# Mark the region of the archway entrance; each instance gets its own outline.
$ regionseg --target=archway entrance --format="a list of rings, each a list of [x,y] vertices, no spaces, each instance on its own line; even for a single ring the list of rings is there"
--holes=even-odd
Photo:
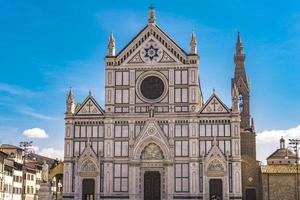
[[[159,172],[157,171],[146,171],[144,175],[144,200],[160,200],[161,198],[161,176]]]
[[[223,193],[222,180],[220,179],[211,179],[209,183],[209,192],[210,200],[222,200],[223,198]]]
[[[94,179],[83,179],[82,186],[82,200],[94,200],[95,198],[95,183]]]

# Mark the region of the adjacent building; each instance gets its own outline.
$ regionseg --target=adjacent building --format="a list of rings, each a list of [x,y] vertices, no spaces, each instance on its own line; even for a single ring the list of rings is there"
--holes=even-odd
[[[297,163],[298,160],[295,153],[293,149],[285,148],[285,141],[282,137],[280,140],[280,147],[273,153],[267,158],[267,165],[261,166],[262,180],[262,186],[263,200],[293,200],[298,199],[299,190],[297,194],[297,188],[299,188],[299,178],[300,180],[299,173],[300,172],[299,165]]]
[[[56,193],[59,193],[61,189],[57,189],[58,182],[61,188],[63,183],[62,180],[62,169],[63,167],[62,162],[49,158],[32,153],[25,156],[23,149],[19,147],[13,145],[7,144],[2,144],[0,147],[0,199],[7,200],[37,200],[40,187],[42,166],[44,161],[48,162],[50,173],[54,174],[50,177],[50,181],[53,182],[53,193],[57,199],[61,199],[61,195]],[[56,169],[60,165],[60,171]],[[51,170],[55,169],[55,173]]]
[[[5,177],[5,173],[4,169],[5,163],[5,159],[6,159],[8,155],[5,153],[1,151],[0,152],[0,199],[3,199],[4,197],[4,191]]]
[[[3,196],[3,200],[12,200],[13,196],[13,177],[14,165],[14,161],[11,159],[5,159],[4,162],[4,183]]]
[[[14,161],[13,178],[12,199],[15,200],[22,200],[22,195],[23,169],[23,160],[22,158],[23,154],[23,150],[19,147],[13,145],[7,144],[2,144],[0,147],[0,151],[7,153],[9,158],[13,160]]]

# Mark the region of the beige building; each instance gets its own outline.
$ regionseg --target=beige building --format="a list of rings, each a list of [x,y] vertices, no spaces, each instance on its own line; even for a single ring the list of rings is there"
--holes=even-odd
[[[243,199],[252,200],[259,199],[259,166],[256,160],[254,123],[250,119],[250,88],[244,65],[245,57],[241,40],[238,34],[234,59],[235,65],[235,72],[232,81],[232,105],[226,106],[214,90],[207,100],[203,99],[199,80],[201,75],[199,69],[200,57],[197,53],[196,35],[192,33],[189,43],[191,47],[187,53],[157,25],[155,12],[152,7],[149,12],[148,24],[119,52],[115,52],[115,38],[111,34],[108,44],[108,54],[105,58],[106,71],[105,90],[105,109],[101,108],[90,92],[84,101],[80,103],[74,102],[74,95],[71,90],[67,96],[65,120],[64,183],[63,191],[64,199],[143,199],[147,200],[172,199]],[[246,179],[241,177],[245,174]]]
[[[263,200],[296,200],[299,193],[297,195],[297,185],[299,189],[299,175],[300,169],[297,163],[297,158],[295,153],[291,150],[285,147],[285,142],[283,138],[281,138],[280,143],[280,148],[278,149],[272,154],[267,158],[267,165],[261,166],[262,178],[262,186]],[[298,173],[298,177],[296,176]]]
[[[4,197],[4,191],[5,177],[5,173],[4,168],[5,160],[8,156],[7,154],[1,151],[0,152],[0,199],[3,199]]]
[[[7,158],[5,159],[4,160],[4,183],[3,196],[3,200],[12,200],[13,196],[13,179],[14,161],[12,159],[8,158]]]
[[[45,160],[49,165],[50,170],[54,169],[58,166],[64,167],[60,161],[38,155],[33,153],[25,157],[21,148],[13,145],[7,144],[2,144],[0,147],[0,200],[4,199],[7,200],[37,200],[41,182],[41,177],[42,165]],[[60,197],[60,191],[58,185],[62,188],[62,174],[57,174],[50,178],[50,183],[54,177],[53,189],[52,191],[55,197]],[[23,160],[23,159],[25,159],[25,164]],[[57,184],[56,181],[60,181]]]
[[[16,146],[8,144],[3,144],[0,146],[0,150],[8,154],[8,157],[14,161],[13,178],[13,189],[12,200],[22,200],[22,194],[23,174],[23,160],[22,158],[23,154],[23,150],[20,148]]]

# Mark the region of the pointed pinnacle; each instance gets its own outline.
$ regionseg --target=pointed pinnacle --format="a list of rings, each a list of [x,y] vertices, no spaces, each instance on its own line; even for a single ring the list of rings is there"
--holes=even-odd
[[[70,87],[68,93],[67,98],[73,100],[74,99],[73,90],[72,92],[72,87]]]
[[[242,43],[241,40],[240,36],[240,32],[238,31],[237,43]]]
[[[110,40],[114,40],[114,36],[112,31],[110,35]]]
[[[236,46],[236,55],[242,55],[243,53],[243,46],[240,35],[240,32],[238,31],[237,41]]]
[[[193,31],[191,35],[191,40],[195,40],[194,41],[196,40],[196,35],[194,31]]]

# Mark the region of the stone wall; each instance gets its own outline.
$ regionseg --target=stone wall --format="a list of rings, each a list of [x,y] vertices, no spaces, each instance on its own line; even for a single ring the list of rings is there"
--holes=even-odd
[[[263,173],[262,176],[263,196],[263,200],[295,200],[297,196],[296,191],[296,178],[295,174],[285,174],[273,173],[275,174],[269,173]]]

